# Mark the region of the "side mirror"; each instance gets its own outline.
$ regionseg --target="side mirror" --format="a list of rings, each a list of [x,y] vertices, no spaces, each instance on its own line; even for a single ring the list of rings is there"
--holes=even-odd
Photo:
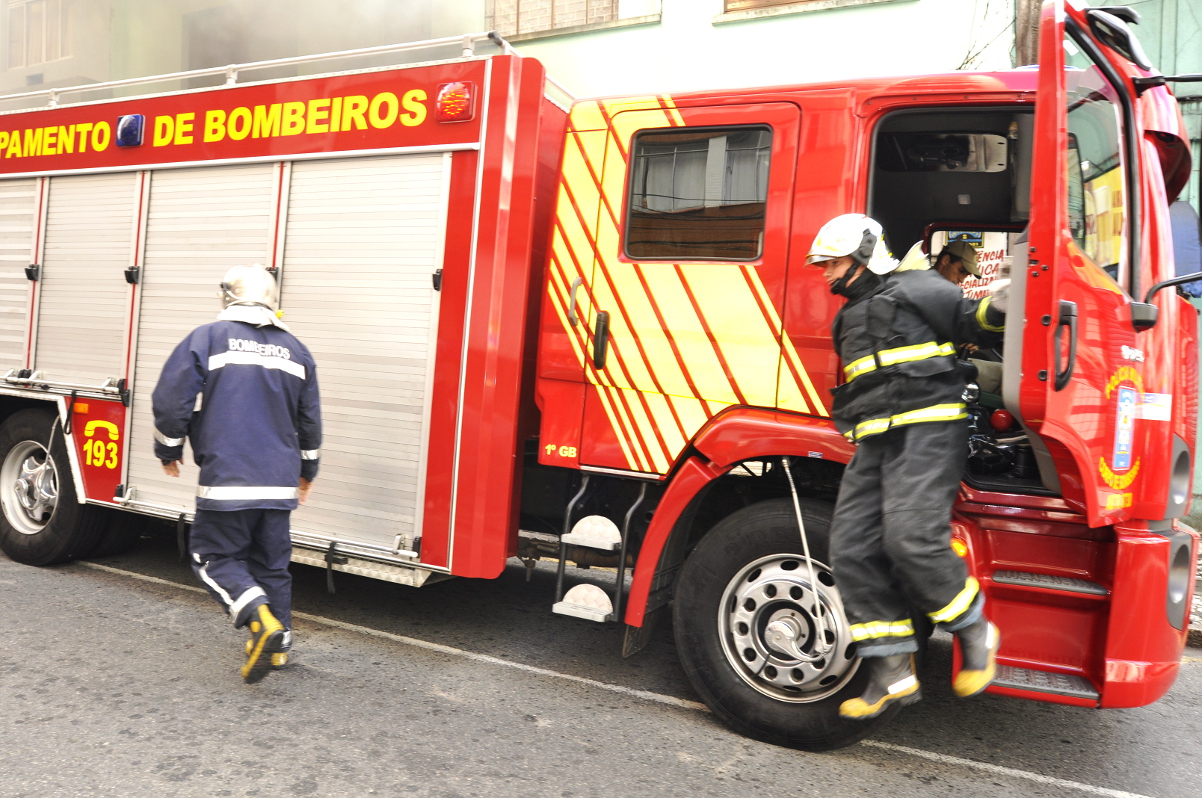
[[[1128,6],[1108,6],[1100,9],[1129,24],[1139,24],[1141,21],[1141,17],[1138,11]]]
[[[1086,15],[1092,32],[1098,40],[1144,70],[1152,70],[1152,65],[1138,40],[1122,18],[1112,13],[1112,9],[1108,8],[1104,11],[1095,8],[1087,11]]]
[[[1150,288],[1145,297],[1143,302],[1131,302],[1132,323],[1137,331],[1148,329],[1155,325],[1158,317],[1158,308],[1151,302],[1156,293],[1167,287],[1181,285],[1202,280],[1202,272],[1197,272],[1176,277],[1157,283]]]
[[[1157,323],[1159,308],[1152,304],[1140,302],[1132,302],[1130,306],[1133,327],[1137,332],[1146,330],[1151,328]]]

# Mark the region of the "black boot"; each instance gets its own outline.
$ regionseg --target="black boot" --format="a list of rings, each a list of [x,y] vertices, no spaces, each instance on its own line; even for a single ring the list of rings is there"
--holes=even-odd
[[[920,686],[914,671],[913,654],[906,653],[888,656],[865,658],[861,666],[869,671],[869,682],[862,696],[845,701],[840,706],[840,715],[845,718],[866,719],[878,716],[889,706],[895,703],[902,706],[914,703],[921,699]]]
[[[983,691],[990,683],[996,675],[996,657],[1000,644],[1000,635],[997,627],[982,617],[977,621],[963,629],[954,632],[960,644],[961,668],[953,683],[954,692],[961,697],[973,696]]]

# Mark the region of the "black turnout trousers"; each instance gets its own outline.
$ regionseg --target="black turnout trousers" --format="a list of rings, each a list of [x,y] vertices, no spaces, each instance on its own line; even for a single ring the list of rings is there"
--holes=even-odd
[[[831,553],[833,573],[861,656],[881,656],[918,651],[910,612],[921,612],[953,632],[980,618],[982,602],[975,579],[968,578],[966,564],[950,547],[950,517],[966,461],[968,429],[964,421],[920,423],[896,427],[861,440],[841,483],[831,531]]]

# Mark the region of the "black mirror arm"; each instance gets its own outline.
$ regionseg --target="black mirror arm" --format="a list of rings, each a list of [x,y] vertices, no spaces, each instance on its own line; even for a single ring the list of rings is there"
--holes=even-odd
[[[1175,83],[1202,82],[1202,73],[1198,74],[1187,74],[1172,76],[1155,75],[1147,77],[1137,77],[1132,79],[1138,96],[1142,95],[1146,90],[1159,86],[1163,86],[1170,82]]]
[[[1167,287],[1181,285],[1202,280],[1202,272],[1189,274],[1180,276],[1154,284],[1147,293],[1144,299],[1144,304],[1150,304],[1154,295],[1162,289]]]

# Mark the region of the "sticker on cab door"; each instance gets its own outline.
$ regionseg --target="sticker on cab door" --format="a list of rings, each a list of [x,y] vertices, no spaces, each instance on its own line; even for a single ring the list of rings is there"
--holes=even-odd
[[[1129,469],[1131,465],[1134,425],[1137,401],[1137,393],[1135,389],[1130,387],[1120,387],[1117,392],[1118,405],[1115,434],[1114,453],[1112,460],[1114,470],[1121,471]]]

